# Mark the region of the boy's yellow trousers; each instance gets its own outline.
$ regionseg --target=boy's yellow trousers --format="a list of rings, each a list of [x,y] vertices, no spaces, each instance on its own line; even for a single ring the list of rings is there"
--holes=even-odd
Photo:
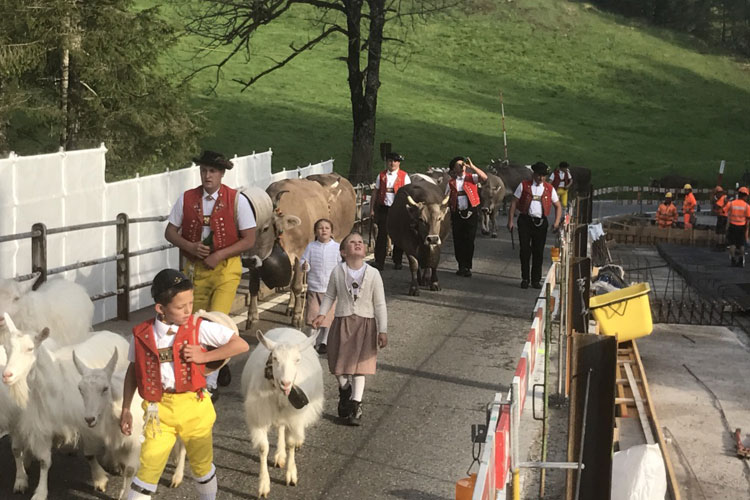
[[[157,429],[151,423],[144,429],[145,439],[141,446],[140,459],[140,466],[136,476],[141,482],[156,486],[166,465],[177,436],[184,442],[188,458],[194,477],[201,478],[212,472],[213,464],[212,428],[217,416],[210,398],[207,394],[200,400],[195,392],[189,393],[164,393],[158,407],[159,424]],[[145,413],[149,402],[143,401],[143,409]]]

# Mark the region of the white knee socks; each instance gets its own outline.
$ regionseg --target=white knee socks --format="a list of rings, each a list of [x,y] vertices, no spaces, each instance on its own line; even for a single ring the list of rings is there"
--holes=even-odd
[[[350,384],[351,380],[351,376],[347,375],[339,375],[337,376],[336,377],[338,382],[341,389],[344,389]]]
[[[362,401],[363,394],[365,386],[365,375],[356,375],[352,377],[352,385],[353,389],[352,396],[352,400],[360,402]]]
[[[327,344],[329,329],[328,327],[320,327],[319,330],[320,332],[318,337],[316,341],[317,344]]]
[[[128,495],[127,500],[151,500],[151,495],[148,495],[131,489]]]
[[[218,486],[215,474],[211,479],[211,480],[205,483],[196,483],[196,488],[198,492],[200,500],[215,500],[216,498]]]

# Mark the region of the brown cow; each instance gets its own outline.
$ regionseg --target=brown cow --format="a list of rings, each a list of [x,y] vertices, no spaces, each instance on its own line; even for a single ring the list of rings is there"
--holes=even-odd
[[[487,180],[482,182],[479,190],[480,200],[481,231],[483,235],[491,234],[492,239],[497,237],[496,224],[496,220],[497,212],[505,197],[506,193],[506,188],[501,178],[496,175],[488,173]]]
[[[288,179],[275,182],[268,186],[266,193],[273,203],[273,213],[257,221],[256,242],[245,261],[250,270],[250,290],[251,296],[248,312],[248,328],[259,319],[257,299],[260,277],[270,287],[291,285],[290,300],[287,312],[292,314],[292,325],[300,329],[303,323],[303,272],[298,261],[306,247],[314,238],[313,224],[320,218],[330,219],[333,224],[333,238],[339,240],[349,233],[354,225],[355,211],[355,192],[350,182],[337,174],[322,174],[300,179]]]
[[[441,246],[451,231],[450,217],[447,217],[449,196],[444,195],[444,188],[418,176],[413,176],[411,184],[401,187],[397,193],[389,212],[388,223],[388,232],[394,244],[402,248],[407,255],[412,278],[408,295],[419,295],[419,285],[427,285],[427,275],[429,270],[431,290],[440,290],[436,269],[439,265]]]

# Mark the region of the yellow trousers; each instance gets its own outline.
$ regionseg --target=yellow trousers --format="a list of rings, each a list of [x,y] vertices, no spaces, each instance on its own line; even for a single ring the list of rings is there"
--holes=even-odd
[[[566,208],[568,203],[568,189],[564,188],[557,188],[557,193],[561,204],[563,208]]]
[[[195,392],[174,394],[168,393],[163,394],[161,402],[157,403],[160,423],[158,429],[146,428],[145,440],[142,444],[140,454],[140,466],[136,476],[140,482],[152,485],[154,492],[178,435],[185,444],[188,459],[195,478],[207,476],[213,469],[212,427],[216,419],[216,414],[210,398],[207,394],[203,399],[199,399]],[[145,413],[148,403],[144,401],[142,406]]]
[[[235,256],[221,262],[214,269],[210,269],[201,262],[195,262],[186,260],[184,272],[193,281],[194,289],[194,300],[193,311],[195,312],[201,309],[208,311],[219,311],[229,315],[240,281],[242,272],[242,266],[240,256]]]

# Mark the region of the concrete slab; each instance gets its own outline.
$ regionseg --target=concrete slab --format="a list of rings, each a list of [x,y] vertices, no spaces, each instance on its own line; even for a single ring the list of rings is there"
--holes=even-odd
[[[736,427],[742,428],[745,439],[750,431],[750,391],[745,375],[750,371],[750,355],[746,334],[723,327],[676,325],[655,325],[653,334],[637,341],[657,415],[666,437],[671,437],[671,456],[685,499],[750,499],[750,463],[735,457],[732,435]]]

